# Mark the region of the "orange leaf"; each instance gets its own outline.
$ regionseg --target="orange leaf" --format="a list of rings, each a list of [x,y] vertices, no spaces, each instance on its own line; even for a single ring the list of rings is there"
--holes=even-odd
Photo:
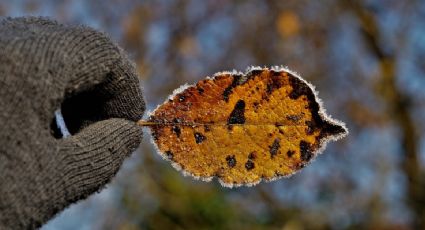
[[[217,176],[224,187],[258,184],[262,179],[268,181],[291,175],[311,162],[321,151],[329,140],[335,140],[349,133],[343,123],[335,120],[326,115],[312,86],[293,72],[285,68],[251,68],[245,74],[233,72],[216,73],[213,78],[207,78],[192,86],[187,86],[178,90],[152,113],[147,121],[141,121],[140,124],[150,126],[154,141],[163,157],[173,162],[173,166],[186,174],[208,181]]]

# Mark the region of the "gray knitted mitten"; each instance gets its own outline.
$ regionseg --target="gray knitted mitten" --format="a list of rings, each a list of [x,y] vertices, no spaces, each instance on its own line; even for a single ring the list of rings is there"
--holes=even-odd
[[[123,161],[140,144],[142,133],[134,121],[140,119],[144,111],[145,107],[134,66],[125,56],[122,51],[103,34],[86,27],[62,25],[44,18],[17,18],[0,21],[0,229],[26,229],[37,228],[72,203],[84,198],[104,187],[116,173]],[[63,139],[55,137],[54,111],[61,107],[65,122],[73,136]]]

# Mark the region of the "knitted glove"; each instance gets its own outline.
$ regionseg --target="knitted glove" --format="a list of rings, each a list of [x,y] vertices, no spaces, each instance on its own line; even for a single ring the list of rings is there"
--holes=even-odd
[[[123,161],[140,144],[142,133],[140,129],[134,122],[142,117],[145,107],[134,66],[130,62],[124,55],[122,50],[115,45],[103,34],[86,27],[67,26],[42,18],[11,18],[0,21],[0,229],[20,229],[37,228],[69,205],[101,189],[116,173]],[[54,112],[61,107],[65,122],[72,136],[64,139],[55,138],[54,130],[56,130]]]

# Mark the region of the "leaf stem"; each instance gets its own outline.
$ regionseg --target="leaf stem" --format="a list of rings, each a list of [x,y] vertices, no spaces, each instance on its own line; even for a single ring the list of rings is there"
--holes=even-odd
[[[146,127],[158,125],[171,125],[192,126],[241,126],[248,126],[252,125],[257,126],[266,126],[287,127],[307,127],[306,125],[300,124],[285,124],[283,123],[279,124],[275,123],[265,124],[251,124],[247,123],[243,124],[238,124],[218,123],[206,123],[180,122],[156,122],[144,120],[140,119],[142,120],[137,121],[138,126]]]
[[[159,125],[155,122],[152,122],[144,120],[140,119],[142,120],[137,121],[137,124],[140,126],[150,126]]]

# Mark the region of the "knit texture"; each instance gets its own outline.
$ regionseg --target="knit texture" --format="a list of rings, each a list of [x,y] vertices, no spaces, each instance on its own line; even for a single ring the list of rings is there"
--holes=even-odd
[[[124,54],[122,50],[105,35],[88,27],[63,25],[44,18],[29,17],[31,18],[10,18],[0,21],[0,229],[31,229],[39,227],[60,211],[71,204],[88,196],[104,187],[116,173],[124,160],[141,142],[142,132],[135,122],[142,117],[145,106],[134,66]],[[55,124],[54,111],[61,108],[65,122],[72,136],[64,139],[54,137]]]

